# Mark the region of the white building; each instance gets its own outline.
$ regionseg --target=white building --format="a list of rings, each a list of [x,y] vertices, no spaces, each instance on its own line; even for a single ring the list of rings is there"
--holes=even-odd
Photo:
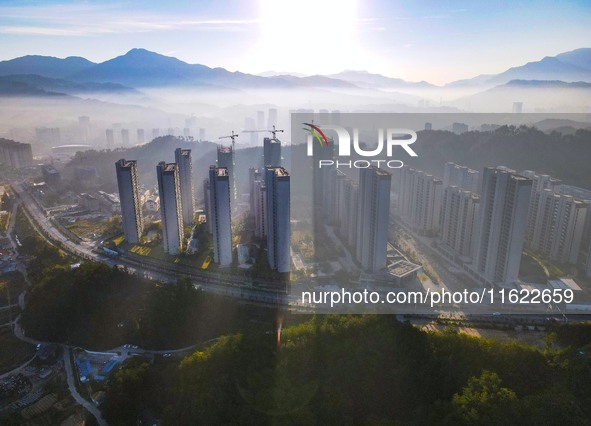
[[[479,185],[480,173],[467,167],[456,164],[452,162],[447,162],[444,166],[443,183],[444,187],[452,186],[456,186],[462,189],[470,191],[478,194],[480,191]]]
[[[195,208],[195,202],[193,185],[193,181],[192,158],[190,149],[185,149],[177,148],[175,151],[175,160],[178,166],[180,182],[180,188],[182,207],[182,212],[183,222],[187,225],[193,223]]]
[[[588,204],[575,199],[571,196],[554,193],[551,189],[546,189],[539,193],[534,232],[530,245],[532,249],[555,261],[560,263],[577,264],[588,208]]]
[[[358,201],[356,257],[366,272],[375,273],[385,268],[387,259],[387,249],[390,202],[391,174],[376,167],[360,169]]]
[[[530,179],[518,175],[512,170],[502,167],[488,167],[484,169],[480,212],[477,231],[474,242],[473,270],[482,280],[490,285],[505,285],[517,281],[520,265],[525,234],[532,183]]]
[[[267,241],[268,261],[271,268],[281,273],[285,273],[290,272],[291,262],[291,251],[290,239],[291,235],[290,218],[290,176],[286,169],[282,167],[277,167],[269,166],[265,168],[265,181],[267,202],[266,203]]]
[[[443,184],[441,180],[425,172],[406,167],[403,167],[400,172],[400,177],[398,197],[398,213],[409,226],[415,231],[422,234],[438,234],[440,223],[441,206],[443,195]]]
[[[130,243],[135,244],[139,243],[144,228],[139,189],[139,184],[137,170],[137,162],[134,160],[129,160],[121,159],[115,163],[119,192],[119,196],[121,207],[121,215],[125,239]]]
[[[472,240],[478,215],[479,203],[479,196],[471,192],[460,188],[456,186],[445,187],[442,209],[442,218],[441,239],[442,243],[449,247],[459,256],[470,257],[472,250]]]
[[[162,223],[163,243],[165,252],[172,255],[179,254],[183,241],[183,230],[182,205],[180,193],[180,189],[178,167],[176,163],[170,163],[160,162],[157,166],[157,173],[160,202],[160,208]]]
[[[528,212],[528,218],[525,239],[526,246],[531,246],[536,229],[539,225],[537,223],[537,217],[540,206],[540,197],[543,191],[547,189],[555,191],[559,188],[560,181],[557,180],[548,175],[539,175],[535,172],[530,170],[526,170],[521,173],[524,177],[532,180],[532,189]]]
[[[214,246],[214,262],[222,266],[229,266],[232,262],[232,243],[231,220],[231,196],[230,177],[227,169],[220,167],[210,166],[209,175],[209,207],[211,214],[207,217],[211,224]]]

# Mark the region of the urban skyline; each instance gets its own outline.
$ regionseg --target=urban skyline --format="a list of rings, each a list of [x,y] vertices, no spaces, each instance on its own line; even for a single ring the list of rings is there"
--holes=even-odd
[[[230,0],[226,1],[4,0],[0,7],[0,307],[0,424],[12,425],[363,424],[432,425],[591,424],[591,66],[591,4],[583,0],[422,1],[394,0]]]

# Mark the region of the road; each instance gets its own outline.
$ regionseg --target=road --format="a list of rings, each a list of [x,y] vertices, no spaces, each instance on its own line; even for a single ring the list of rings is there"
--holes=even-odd
[[[447,269],[451,266],[458,269],[462,269],[460,265],[453,264],[439,253],[430,243],[435,240],[417,235],[401,221],[391,216],[391,224],[400,227],[412,238],[411,242],[406,241],[406,243],[414,246],[415,252],[420,253],[425,262],[434,267],[435,271],[441,279],[440,286],[451,291],[460,291],[466,288],[466,284]]]
[[[79,394],[75,386],[75,379],[70,360],[69,352],[70,348],[66,345],[62,345],[64,354],[63,358],[64,362],[64,366],[67,376],[67,382],[70,393],[77,402],[93,415],[100,426],[107,426],[107,423],[102,416],[99,409],[96,406],[85,399]],[[13,208],[10,222],[8,226],[7,233],[11,242],[15,254],[13,260],[18,262],[17,269],[22,273],[27,284],[30,285],[27,275],[26,269],[22,263],[16,259],[17,245],[12,236],[12,231],[16,217],[16,213],[19,203],[15,201]],[[13,322],[13,330],[15,337],[25,342],[35,345],[45,343],[26,336],[20,324],[20,314]],[[35,357],[34,355],[30,360],[23,364],[13,371],[3,374],[0,378],[12,375],[28,365]],[[20,306],[24,311],[25,305],[25,299],[26,291],[22,291],[18,297],[18,305],[12,306]]]
[[[67,376],[67,382],[69,390],[76,402],[82,406],[94,416],[100,426],[107,426],[107,422],[103,418],[101,413],[97,406],[87,400],[80,395],[75,385],[76,378],[71,364],[70,353],[70,348],[63,344],[63,358],[64,366]]]
[[[32,196],[19,183],[13,183],[13,189],[19,196],[23,204],[38,230],[41,234],[56,242],[62,250],[80,258],[104,263],[112,267],[116,265],[123,265],[132,273],[165,283],[175,283],[179,276],[186,276],[193,280],[202,290],[218,294],[246,300],[252,303],[268,306],[288,306],[293,310],[306,309],[301,304],[301,299],[293,289],[301,287],[301,283],[292,283],[292,290],[292,294],[278,291],[277,284],[273,282],[257,281],[247,285],[242,277],[213,273],[186,266],[130,254],[118,257],[114,259],[94,252],[95,246],[89,242],[74,242],[65,236],[58,230]],[[461,278],[452,273],[448,269],[449,262],[430,245],[431,240],[418,236],[409,231],[409,235],[413,235],[416,246],[429,262],[435,266],[444,284],[440,288],[448,288],[453,291],[462,291],[466,286]],[[499,309],[492,306],[479,306],[478,311],[494,313]],[[517,307],[511,306],[512,310],[519,309],[526,313],[533,313],[530,306]],[[440,307],[448,311],[458,310],[457,306],[449,305]],[[402,227],[406,228],[402,223],[397,224]]]
[[[254,288],[245,284],[241,277],[208,272],[185,266],[149,258],[139,258],[132,255],[113,258],[95,252],[96,243],[83,241],[79,244],[71,240],[59,231],[31,195],[18,183],[12,183],[13,189],[20,199],[21,203],[36,229],[45,239],[65,252],[79,258],[103,263],[112,267],[119,265],[127,267],[129,271],[154,280],[167,283],[176,283],[177,277],[185,275],[196,281],[202,290],[215,293],[248,300],[257,303],[275,306],[279,304],[288,305],[293,298],[279,291],[275,282],[258,281],[254,283]]]

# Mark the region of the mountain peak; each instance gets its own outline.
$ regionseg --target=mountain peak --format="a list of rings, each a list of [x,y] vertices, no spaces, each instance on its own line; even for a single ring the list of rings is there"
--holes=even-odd
[[[96,64],[84,58],[75,56],[71,56],[64,59],[50,56],[36,55],[26,55],[26,56],[4,61],[0,61],[0,75],[34,74],[50,78],[64,78],[73,72],[78,72],[90,68]]]
[[[124,56],[154,56],[163,57],[166,56],[161,54],[142,48],[133,48],[123,55]]]

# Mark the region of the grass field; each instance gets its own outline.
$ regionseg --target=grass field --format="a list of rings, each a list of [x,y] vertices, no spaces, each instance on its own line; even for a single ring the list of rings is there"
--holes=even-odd
[[[8,214],[6,214],[0,215],[0,232],[6,232],[10,218],[10,214],[8,211]]]
[[[17,339],[10,328],[6,326],[4,327],[0,327],[0,348],[3,348],[0,351],[0,373],[5,373],[17,367],[32,358],[35,352],[34,346]]]
[[[79,220],[72,224],[68,223],[64,224],[65,228],[67,229],[77,236],[81,238],[89,238],[93,236],[91,234],[102,235],[109,225],[107,221],[103,220],[91,220],[85,219],[83,220]]]
[[[142,246],[138,245],[133,245],[129,250],[130,252],[138,254],[143,256],[147,256],[151,253],[152,249],[151,247]]]
[[[197,254],[190,255],[184,254],[172,256],[166,253],[161,242],[155,243],[150,243],[131,244],[124,240],[124,236],[121,235],[111,240],[117,247],[127,252],[160,260],[191,267],[198,268],[204,270],[208,269],[211,270],[217,267],[212,261],[211,255],[213,250],[213,245],[211,241],[204,238],[200,239],[200,248]]]
[[[18,235],[21,241],[25,239],[25,238],[29,236],[33,236],[38,235],[34,229],[31,225],[24,212],[22,206],[19,206],[17,210],[13,231]]]
[[[565,276],[566,272],[561,269],[558,265],[536,254],[529,252],[525,252],[522,256],[522,260],[519,273],[520,277],[532,277],[544,280],[550,277],[556,278],[557,277]]]

